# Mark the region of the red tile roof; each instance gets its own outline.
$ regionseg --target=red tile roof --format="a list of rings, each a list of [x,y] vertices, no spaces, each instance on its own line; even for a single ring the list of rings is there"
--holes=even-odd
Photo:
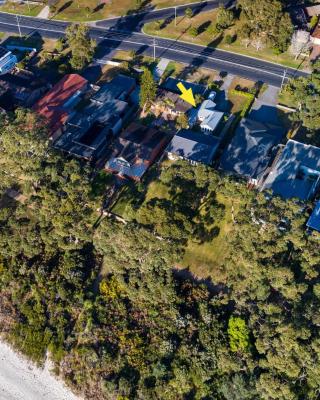
[[[89,82],[78,74],[67,74],[43,97],[33,106],[33,110],[48,120],[48,126],[52,134],[62,127],[66,121],[72,107],[65,106],[66,101],[79,91],[83,89]]]

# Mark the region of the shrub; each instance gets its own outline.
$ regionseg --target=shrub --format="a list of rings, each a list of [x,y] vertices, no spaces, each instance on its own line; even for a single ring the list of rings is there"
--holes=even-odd
[[[190,7],[185,10],[185,15],[186,17],[191,19],[193,16],[193,11]]]
[[[314,15],[311,19],[311,20],[309,24],[310,31],[311,30],[312,30],[317,26],[319,18],[318,16]]]
[[[188,32],[190,35],[190,36],[194,37],[198,36],[198,29],[195,27],[190,27],[188,31]]]
[[[69,72],[70,68],[68,64],[63,63],[59,65],[58,68],[58,72],[59,74],[64,75]]]

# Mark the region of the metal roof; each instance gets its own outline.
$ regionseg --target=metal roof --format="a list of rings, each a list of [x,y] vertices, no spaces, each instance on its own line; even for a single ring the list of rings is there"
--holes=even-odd
[[[209,165],[211,164],[215,153],[220,143],[219,139],[211,135],[207,135],[200,132],[192,131],[193,130],[182,129],[173,137],[171,141],[166,150],[168,153],[172,153],[178,155],[178,156],[192,161],[199,162]]]
[[[320,232],[320,202],[319,200],[316,204],[314,209],[306,225],[310,228],[316,230]]]
[[[279,158],[274,167],[271,171],[263,185],[263,189],[271,189],[275,195],[277,194],[285,198],[292,198],[296,197],[305,200],[311,198],[319,185],[320,169],[320,148],[302,143],[293,140],[289,140],[284,148],[282,153]]]
[[[284,128],[255,121],[250,119],[242,119],[237,129],[233,139],[222,155],[220,165],[221,169],[249,178],[258,179],[267,167],[270,160],[271,151],[274,146],[279,143],[284,133]]]

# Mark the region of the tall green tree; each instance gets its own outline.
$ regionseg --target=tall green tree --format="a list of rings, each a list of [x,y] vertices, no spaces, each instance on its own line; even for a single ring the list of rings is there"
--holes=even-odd
[[[283,3],[279,0],[239,0],[238,5],[241,10],[241,18],[243,25],[241,30],[242,36],[247,35],[247,37],[256,42],[259,41],[270,45],[277,51],[282,52],[286,50],[290,43],[293,32],[293,26],[289,14],[285,12]]]
[[[157,89],[157,85],[150,70],[148,68],[144,68],[144,70],[141,76],[140,87],[140,106],[143,110],[147,110],[151,105],[151,103],[155,100],[156,96]]]
[[[67,27],[66,32],[67,45],[69,46],[71,53],[70,65],[76,70],[82,70],[86,65],[92,61],[95,52],[96,44],[94,40],[89,38],[89,27],[84,24],[72,24]]]
[[[233,24],[234,20],[234,15],[233,11],[223,6],[220,6],[218,10],[217,16],[216,19],[216,23],[220,29],[226,29],[228,28]]]
[[[319,106],[320,98],[320,74],[317,69],[317,63],[314,68],[315,69],[313,73],[310,77],[299,77],[291,80],[286,84],[282,90],[283,94],[289,97],[296,108],[296,112],[290,114],[290,118],[294,121],[300,122],[301,121],[304,126],[314,133],[313,138],[315,144],[320,143],[318,136],[316,132],[319,130],[320,124],[320,110]]]

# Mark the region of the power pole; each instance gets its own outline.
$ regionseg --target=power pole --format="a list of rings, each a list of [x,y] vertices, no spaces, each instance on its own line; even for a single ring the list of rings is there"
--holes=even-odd
[[[175,11],[175,25],[176,27],[177,19],[177,7],[176,6],[174,7]]]
[[[21,39],[22,36],[20,26],[19,19],[18,15],[16,15],[18,29],[19,31],[19,35]]]
[[[287,69],[285,69],[283,73],[283,75],[281,85],[280,90],[282,90],[283,85],[286,78]]]
[[[153,56],[154,62],[156,59],[156,41],[154,37],[153,39]]]

